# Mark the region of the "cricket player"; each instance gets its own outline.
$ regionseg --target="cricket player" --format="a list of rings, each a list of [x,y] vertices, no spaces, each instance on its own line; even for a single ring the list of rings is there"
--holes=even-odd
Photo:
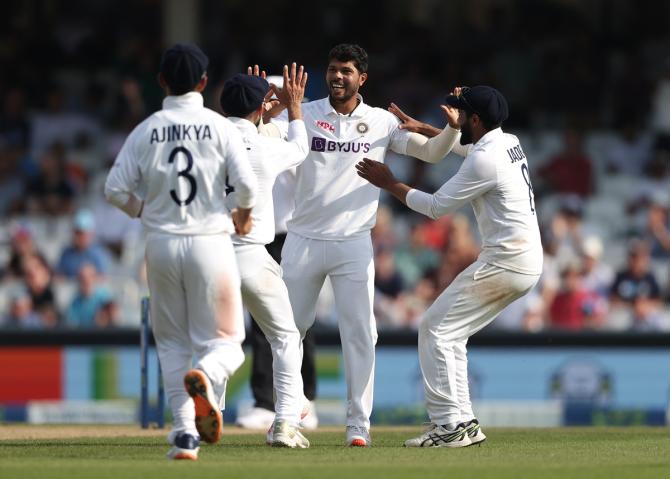
[[[270,89],[268,82],[260,76],[239,74],[226,81],[220,99],[220,104],[225,116],[239,129],[248,152],[249,160],[258,182],[256,205],[252,214],[252,230],[247,236],[232,236],[240,272],[243,303],[255,319],[271,346],[274,389],[276,394],[274,425],[271,446],[309,448],[309,442],[298,429],[304,402],[301,371],[300,335],[295,324],[287,290],[281,276],[281,268],[264,247],[274,239],[275,226],[274,221],[273,186],[279,174],[300,164],[308,154],[307,135],[302,117],[301,107],[307,76],[302,65],[298,70],[293,62],[289,78],[288,66],[284,67],[283,88],[276,93],[281,102],[287,106],[289,123],[288,141],[262,136],[257,132],[264,110],[264,101]],[[237,203],[237,192],[233,190],[225,201]]]
[[[405,442],[406,447],[460,447],[481,443],[486,438],[473,412],[468,387],[466,347],[468,338],[491,322],[510,303],[529,292],[537,282],[542,271],[543,254],[527,160],[516,136],[504,133],[500,127],[508,116],[508,105],[502,94],[488,85],[458,89],[446,99],[447,107],[458,108],[461,131],[460,146],[454,150],[467,156],[457,173],[432,195],[412,188],[398,181],[387,166],[367,158],[356,165],[359,175],[374,185],[386,190],[410,208],[434,219],[454,212],[468,203],[472,204],[482,239],[482,250],[477,260],[454,279],[422,316],[419,330],[419,358],[423,376],[427,409],[431,424],[423,435]],[[412,129],[406,120],[404,129]]]
[[[364,447],[371,445],[369,430],[373,398],[375,347],[377,336],[373,307],[374,277],[373,253],[370,232],[375,223],[380,190],[356,175],[355,164],[365,156],[383,163],[387,149],[436,163],[449,153],[458,136],[457,115],[453,117],[453,123],[432,139],[399,128],[399,120],[386,110],[367,106],[358,92],[367,80],[368,54],[358,45],[340,44],[329,52],[326,78],[329,94],[327,98],[303,104],[303,114],[310,144],[310,152],[305,161],[298,167],[295,198],[296,208],[288,224],[288,235],[282,251],[283,278],[287,285],[296,323],[303,337],[314,322],[317,298],[327,276],[331,279],[338,317],[347,388],[347,412],[346,445]],[[281,121],[273,121],[278,133],[285,136],[286,123]]]
[[[177,44],[165,51],[161,59],[159,82],[166,94],[162,109],[138,125],[127,138],[107,178],[105,193],[108,200],[132,217],[140,217],[147,232],[146,256],[152,324],[164,378],[166,394],[174,419],[173,428],[168,437],[171,447],[168,458],[197,460],[200,439],[210,443],[218,441],[222,432],[222,418],[216,391],[222,391],[227,380],[244,361],[241,345],[244,335],[240,281],[230,233],[247,234],[251,228],[251,210],[255,203],[256,179],[249,163],[247,151],[237,128],[221,115],[204,107],[202,93],[207,83],[207,57],[196,45]],[[232,215],[225,203],[226,183],[236,189],[237,208]],[[136,192],[141,189],[147,191],[143,200]],[[192,358],[196,367],[190,370]]]
[[[253,320],[247,338],[251,346],[251,375],[250,382],[252,395],[254,399],[254,406],[245,413],[237,416],[235,424],[243,428],[268,430],[272,427],[275,417],[275,393],[273,383],[273,355],[271,346],[255,320]],[[272,190],[275,232],[273,241],[265,246],[271,257],[279,264],[281,260],[281,252],[287,233],[286,223],[291,218],[295,203],[294,196],[297,167],[292,167],[277,176]],[[300,424],[304,430],[316,429],[319,425],[314,402],[316,394],[315,335],[309,330],[302,342],[302,361],[301,374],[303,382],[303,391],[308,402],[302,412]],[[266,76],[267,81],[281,89],[283,85],[283,75]],[[279,101],[274,93],[265,103],[266,112]],[[260,68],[256,65],[249,67],[247,73],[251,75],[261,75]],[[264,123],[260,122],[258,130],[262,136]]]

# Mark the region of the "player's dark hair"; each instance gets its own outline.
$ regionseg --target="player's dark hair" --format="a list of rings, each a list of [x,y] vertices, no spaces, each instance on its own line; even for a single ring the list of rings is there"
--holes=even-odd
[[[368,70],[368,55],[364,49],[358,45],[354,44],[339,44],[331,49],[328,56],[328,61],[336,60],[342,62],[353,62],[355,66],[360,73],[366,73]]]
[[[171,95],[180,96],[193,91],[199,82],[194,85],[190,87],[171,84],[168,80],[164,80],[169,89]]]

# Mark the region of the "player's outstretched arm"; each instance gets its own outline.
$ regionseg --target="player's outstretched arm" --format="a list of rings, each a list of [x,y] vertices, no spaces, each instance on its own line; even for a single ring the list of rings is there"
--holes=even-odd
[[[398,128],[411,132],[420,134],[430,138],[434,137],[441,133],[442,129],[437,128],[427,123],[421,122],[406,114],[402,109],[392,102],[388,107],[388,111],[395,115],[401,122]]]
[[[406,149],[404,153],[430,163],[436,163],[442,160],[451,150],[462,156],[466,156],[468,149],[459,144],[460,134],[459,113],[458,109],[445,105],[440,105],[440,109],[444,112],[447,120],[447,126],[442,130],[414,119],[392,102],[388,110],[396,116],[401,122],[397,129],[407,131],[411,135],[407,138]],[[461,94],[458,86],[452,92],[456,95]]]
[[[407,194],[412,188],[396,179],[388,166],[379,162],[365,158],[355,165],[358,175],[372,184],[387,191],[397,198],[397,199],[406,205],[406,198]]]

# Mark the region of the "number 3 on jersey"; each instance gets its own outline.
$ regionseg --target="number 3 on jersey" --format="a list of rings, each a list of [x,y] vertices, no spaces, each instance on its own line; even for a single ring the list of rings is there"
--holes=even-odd
[[[177,193],[174,189],[170,190],[171,199],[172,198],[178,206],[188,206],[194,199],[197,192],[197,185],[195,177],[190,174],[190,172],[193,166],[193,157],[189,150],[182,146],[180,146],[173,149],[169,156],[168,163],[173,164],[175,161],[177,154],[182,153],[185,157],[187,161],[186,168],[177,171],[178,177],[182,177],[189,182],[189,191],[185,200],[180,199]]]
[[[530,176],[528,167],[526,163],[522,163],[521,168],[523,177],[528,187],[528,191],[530,207],[532,213],[535,214],[534,202],[533,193],[533,188],[530,180]]]

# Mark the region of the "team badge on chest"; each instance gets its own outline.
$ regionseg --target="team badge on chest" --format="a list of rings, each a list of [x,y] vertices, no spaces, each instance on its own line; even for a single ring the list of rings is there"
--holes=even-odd
[[[362,122],[361,122],[356,125],[356,128],[358,132],[358,133],[363,134],[367,133],[369,131],[369,127],[366,123]]]

